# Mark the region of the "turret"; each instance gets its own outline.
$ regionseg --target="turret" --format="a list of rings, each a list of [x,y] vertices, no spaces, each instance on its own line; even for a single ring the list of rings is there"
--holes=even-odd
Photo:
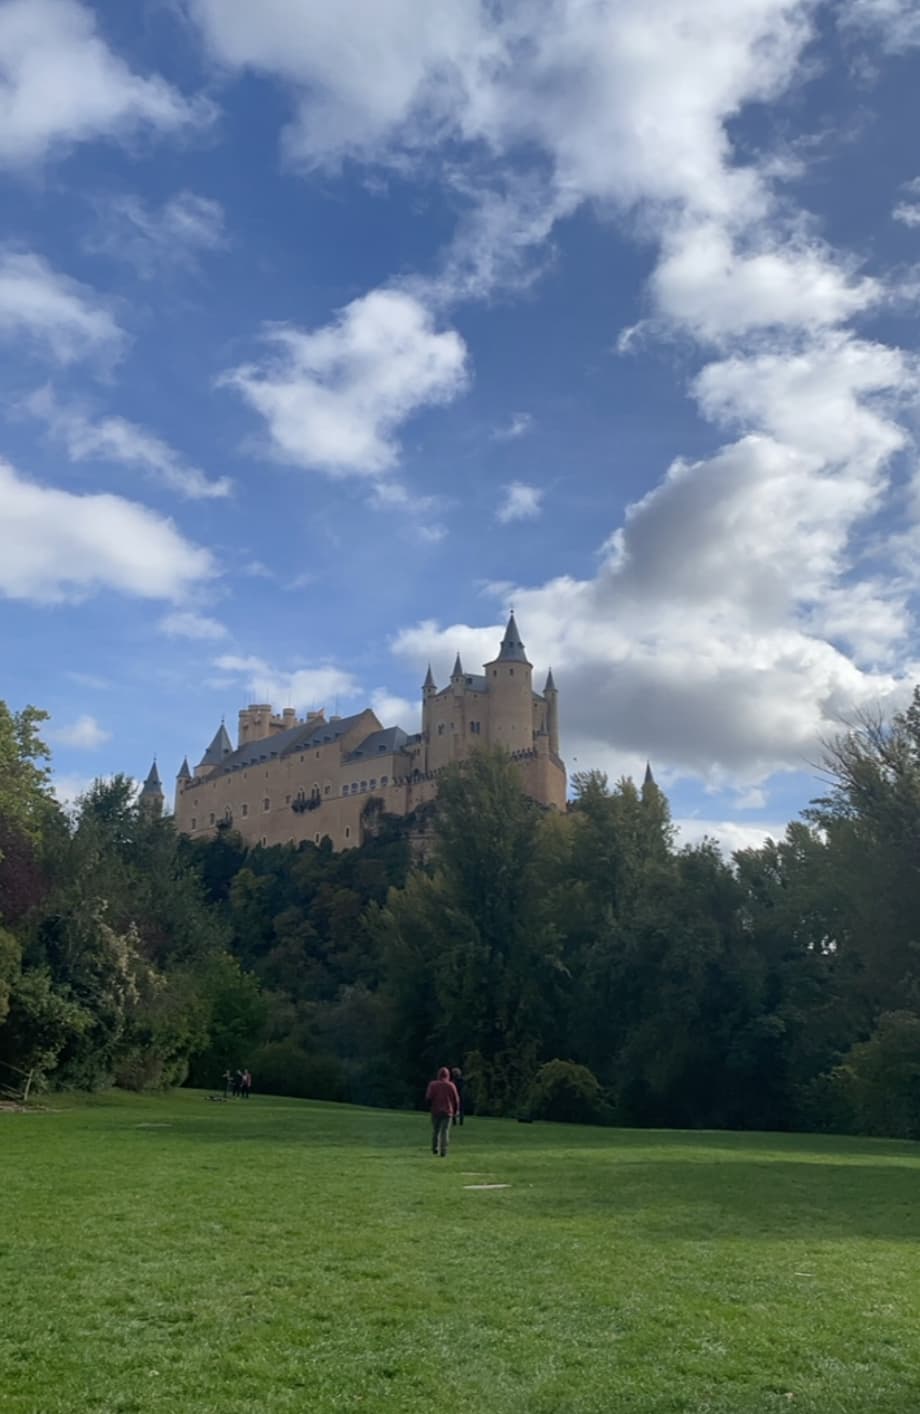
[[[197,778],[208,775],[211,771],[222,764],[224,760],[232,751],[232,744],[223,721],[196,768],[193,776]]]
[[[462,693],[464,688],[464,672],[459,652],[457,653],[453,670],[451,676],[451,685],[455,696]]]
[[[532,666],[528,660],[512,610],[497,658],[484,665],[490,702],[490,743],[512,752],[532,750],[534,744]]]
[[[151,815],[159,817],[163,811],[165,799],[155,757],[153,763],[139,795],[139,803],[141,810]]]
[[[175,810],[178,815],[179,802],[182,792],[188,782],[192,779],[187,757],[184,757],[179,771],[176,776],[175,799]]]
[[[547,727],[550,752],[558,757],[560,755],[559,732],[558,695],[551,667],[548,672],[543,694],[547,704]]]

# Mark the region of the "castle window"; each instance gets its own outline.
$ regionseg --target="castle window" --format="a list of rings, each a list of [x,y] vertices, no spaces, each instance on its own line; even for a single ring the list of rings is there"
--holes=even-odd
[[[471,734],[477,735],[481,735],[481,724],[477,721],[471,721],[469,724],[469,729]]]
[[[292,796],[288,795],[285,798],[285,803],[286,805],[291,803],[291,797]]]
[[[213,826],[215,823],[215,815],[213,811],[209,815],[209,824]]]
[[[350,827],[346,827],[344,832],[345,836],[346,839],[350,838]]]
[[[372,790],[376,788],[377,784],[376,779],[371,779],[369,783],[369,788]]]
[[[510,676],[513,676],[514,674],[514,669],[512,668],[509,669]]]
[[[263,810],[266,811],[270,810],[270,804],[271,806],[270,798],[263,798]]]
[[[241,806],[241,815],[245,818],[248,814],[248,804],[244,802]]]
[[[438,735],[441,736],[444,734],[445,726],[443,722],[438,725]]]
[[[261,843],[262,847],[266,847],[267,843],[267,837],[263,836],[262,838],[261,836]]]
[[[194,816],[191,821],[191,826],[192,830],[196,829],[197,825],[197,820]]]
[[[320,756],[320,752],[317,750],[315,754],[316,759],[319,759]]]
[[[496,678],[498,674],[497,673],[497,669],[493,669],[493,678]]]
[[[385,775],[380,778],[380,786],[385,788],[388,784],[388,777]]]
[[[353,794],[358,793],[359,786],[357,781],[351,783],[351,793]]]
[[[329,796],[331,792],[331,785],[327,784],[324,789],[324,795]]]
[[[349,787],[346,783],[342,788],[342,795],[344,796],[348,795],[349,791]]]
[[[316,831],[314,838],[314,842],[318,845],[320,842],[320,833]]]
[[[366,781],[361,781],[360,785],[360,789],[361,793],[366,793],[368,786]]]

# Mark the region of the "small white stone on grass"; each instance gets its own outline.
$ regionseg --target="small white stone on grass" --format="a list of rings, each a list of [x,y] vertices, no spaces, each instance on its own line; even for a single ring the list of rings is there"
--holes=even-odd
[[[491,1184],[484,1184],[464,1185],[465,1190],[473,1190],[480,1191],[484,1190],[507,1189],[512,1185],[508,1184],[493,1183]]]

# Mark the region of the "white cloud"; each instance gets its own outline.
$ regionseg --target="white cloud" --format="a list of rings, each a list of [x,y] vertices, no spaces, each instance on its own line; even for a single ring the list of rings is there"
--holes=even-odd
[[[673,822],[678,829],[678,844],[690,846],[702,843],[705,839],[716,840],[725,856],[730,856],[739,850],[760,848],[768,839],[783,840],[786,830],[786,823],[766,823],[760,824],[736,821],[714,820],[690,817],[677,819]]]
[[[531,520],[539,517],[542,511],[542,503],[544,492],[541,488],[519,481],[514,481],[503,488],[504,494],[503,499],[496,513],[496,519],[503,524],[524,520]]]
[[[411,733],[420,730],[421,722],[421,699],[410,701],[383,688],[378,688],[371,693],[370,704],[383,726],[399,726]]]
[[[0,165],[17,166],[33,163],[82,141],[101,138],[126,140],[140,132],[170,132],[211,120],[212,110],[206,102],[190,102],[159,76],[145,77],[135,73],[111,51],[97,31],[92,9],[76,0],[6,0],[0,7]]]
[[[266,420],[272,452],[283,461],[340,476],[353,474],[380,476],[398,462],[397,429],[422,408],[451,401],[466,384],[466,348],[455,331],[438,331],[429,312],[413,296],[400,291],[379,289],[353,301],[339,312],[335,321],[310,333],[286,326],[270,329],[266,336],[275,354],[261,363],[242,366],[224,375],[220,382],[235,389]]]
[[[884,48],[892,53],[901,53],[920,44],[920,13],[914,0],[843,0],[838,13],[838,19],[842,26],[876,33],[881,40]]]
[[[78,408],[60,405],[49,387],[36,390],[22,405],[26,412],[45,421],[52,435],[63,443],[72,461],[100,460],[138,468],[163,485],[189,499],[224,498],[232,493],[232,482],[224,476],[213,481],[200,469],[183,461],[176,451],[154,434],[119,416],[110,416],[94,419]]]
[[[168,637],[180,637],[196,640],[219,640],[229,636],[226,626],[212,617],[206,616],[190,610],[176,610],[165,616],[158,624],[159,631]]]
[[[352,699],[358,691],[357,681],[350,673],[332,665],[284,670],[276,669],[259,657],[228,654],[217,657],[212,665],[222,673],[243,679],[254,700],[269,702],[277,707],[286,706],[314,710],[325,708],[328,717],[335,709],[337,698]]]
[[[507,423],[495,429],[492,434],[492,439],[499,442],[516,440],[532,430],[534,420],[532,415],[528,412],[520,412],[512,415]]]
[[[662,258],[652,277],[651,288],[657,308],[667,318],[690,328],[698,337],[718,340],[726,336],[735,337],[759,328],[784,327],[811,329],[823,325],[836,325],[879,301],[882,293],[878,281],[867,278],[858,279],[835,261],[828,249],[816,243],[788,242],[781,248],[760,238],[758,244],[740,248],[724,225],[708,222],[678,226],[666,237]]]
[[[143,278],[154,278],[170,267],[196,268],[203,253],[224,248],[228,245],[223,207],[216,200],[188,191],[181,191],[168,199],[158,208],[136,196],[124,195],[114,197],[100,204],[98,229],[87,243],[89,249],[131,263]]]
[[[92,356],[115,357],[121,350],[125,339],[111,312],[95,291],[55,271],[39,255],[0,247],[0,335],[36,345],[63,365]]]
[[[49,730],[49,738],[57,744],[81,750],[95,750],[111,738],[111,732],[102,728],[92,715],[84,714],[75,720],[72,724]]]
[[[892,214],[893,219],[910,227],[920,227],[920,176],[902,184],[902,188],[907,194],[907,198],[897,203],[893,209]]]
[[[173,523],[135,502],[111,495],[79,495],[24,480],[8,463],[0,462],[0,523],[4,548],[0,560],[0,593],[12,598],[47,603],[80,600],[104,588],[151,599],[181,599],[193,586],[214,576],[216,568],[210,552],[184,539]]]

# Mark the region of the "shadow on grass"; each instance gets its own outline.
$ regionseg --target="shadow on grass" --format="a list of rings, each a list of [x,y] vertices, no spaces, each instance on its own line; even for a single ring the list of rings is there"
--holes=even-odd
[[[564,1220],[604,1214],[633,1223],[645,1238],[702,1241],[730,1236],[743,1240],[799,1240],[806,1242],[856,1238],[920,1242],[920,1205],[916,1203],[917,1170],[898,1164],[815,1162],[812,1155],[802,1160],[736,1158],[731,1164],[657,1160],[650,1163],[628,1163],[606,1169],[604,1183],[584,1165],[565,1175],[536,1174],[527,1209],[536,1217]]]

